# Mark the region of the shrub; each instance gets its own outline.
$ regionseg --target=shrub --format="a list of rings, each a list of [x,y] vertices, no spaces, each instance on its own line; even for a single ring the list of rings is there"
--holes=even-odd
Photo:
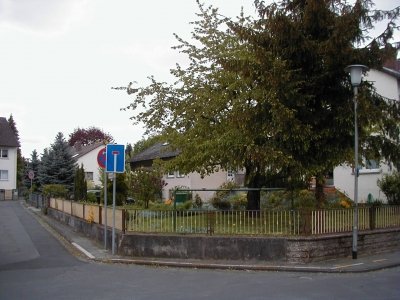
[[[196,208],[202,208],[203,204],[203,202],[201,198],[197,193],[195,196],[193,207]]]
[[[227,210],[231,209],[231,204],[229,200],[230,196],[232,196],[232,194],[230,190],[233,189],[238,188],[238,185],[233,182],[227,182],[222,184],[219,188],[219,189],[211,199],[210,201],[213,207],[217,209],[226,210]]]
[[[298,209],[305,208],[315,208],[316,202],[315,196],[313,192],[308,190],[298,190],[290,191],[284,190],[286,191],[276,191],[269,193],[268,200],[265,204],[265,208],[270,209],[289,209],[294,208]]]
[[[227,199],[221,198],[217,196],[213,196],[215,197],[211,198],[211,203],[214,208],[222,210],[227,210],[231,209],[231,204]]]
[[[49,197],[60,197],[65,198],[67,195],[68,191],[66,186],[61,184],[47,184],[49,185],[44,185],[43,188],[42,192],[44,196]]]
[[[235,194],[229,198],[229,203],[230,201],[233,210],[245,210],[247,206],[247,197],[246,193],[241,192],[236,194]]]
[[[389,204],[394,205],[399,205],[400,203],[400,174],[397,170],[397,172],[393,172],[392,174],[388,174],[384,175],[382,179],[377,182],[378,185],[387,198]]]
[[[87,202],[93,203],[97,203],[97,201],[98,203],[97,198],[95,193],[87,193],[87,197],[86,198]]]

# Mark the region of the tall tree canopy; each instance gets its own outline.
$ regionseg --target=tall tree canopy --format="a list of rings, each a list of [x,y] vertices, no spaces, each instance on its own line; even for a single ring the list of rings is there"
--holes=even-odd
[[[340,0],[286,0],[267,5],[262,1],[254,1],[259,17],[253,18],[240,15],[235,21],[221,16],[216,8],[205,6],[199,3],[199,20],[194,22],[193,41],[189,42],[177,37],[179,44],[176,48],[188,56],[190,63],[187,67],[178,66],[170,72],[177,78],[173,84],[162,83],[150,76],[150,85],[138,88],[133,103],[127,107],[135,111],[132,119],[145,124],[148,133],[158,134],[181,151],[181,155],[171,162],[184,172],[198,171],[202,173],[210,173],[221,167],[225,169],[245,168],[247,187],[262,187],[272,175],[279,175],[289,179],[307,181],[309,176],[323,174],[338,164],[351,161],[353,151],[354,127],[353,93],[344,67],[352,63],[364,64],[379,70],[385,60],[394,56],[396,50],[389,42],[400,13],[399,7],[389,11],[372,11],[372,0],[358,0],[353,4]],[[363,151],[393,160],[399,157],[399,103],[379,96],[370,83],[365,83],[360,87],[359,104],[360,142]],[[382,34],[368,42],[366,34],[376,22],[389,18],[387,26]],[[249,193],[248,209],[259,209],[258,193]]]
[[[77,166],[74,159],[72,158],[68,144],[65,140],[63,135],[60,131],[56,137],[54,142],[49,149],[45,149],[43,153],[41,158],[41,162],[39,168],[39,179],[41,186],[49,184],[58,184],[66,186],[66,188],[72,191],[74,180],[75,171]]]
[[[77,127],[69,136],[68,145],[73,146],[78,142],[82,145],[84,146],[92,144],[98,142],[102,142],[107,141],[110,143],[114,141],[113,137],[108,133],[106,133],[102,130],[96,127],[93,126],[86,129]]]

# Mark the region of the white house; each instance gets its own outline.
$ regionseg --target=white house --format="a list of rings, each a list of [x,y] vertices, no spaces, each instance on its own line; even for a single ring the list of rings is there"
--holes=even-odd
[[[386,197],[379,188],[377,184],[378,179],[382,178],[384,174],[390,173],[393,169],[393,166],[380,162],[364,160],[364,166],[359,170],[358,185],[358,202],[367,202],[369,198],[374,200],[378,199],[386,201]],[[400,97],[400,61],[393,61],[381,70],[370,70],[365,79],[373,83],[378,93],[385,97],[399,101]],[[335,168],[333,173],[334,185],[337,189],[343,192],[352,199],[354,198],[354,171],[349,165],[343,165]]]
[[[72,156],[76,161],[79,168],[83,164],[84,169],[85,173],[85,177],[88,183],[89,188],[93,188],[96,186],[102,186],[102,181],[100,177],[100,173],[99,166],[97,161],[97,157],[99,153],[105,146],[101,141],[96,143],[84,146],[78,143],[72,147]]]
[[[164,175],[163,179],[167,185],[163,188],[162,197],[164,199],[171,199],[171,191],[177,187],[183,187],[189,189],[218,189],[224,182],[233,181],[239,185],[243,185],[244,177],[244,172],[235,172],[223,170],[220,170],[212,174],[206,176],[202,176],[198,173],[194,172],[187,174],[182,174],[178,171],[174,171]],[[130,161],[130,163],[132,170],[136,168],[144,167],[148,168],[152,166],[153,160],[158,158],[164,160],[168,160],[173,158],[179,154],[179,151],[174,151],[169,148],[167,143],[157,143],[135,156]],[[203,201],[208,201],[215,192],[213,191],[197,191],[194,193],[199,195]]]
[[[9,125],[7,119],[3,117],[0,117],[0,200],[12,200],[15,191],[17,187],[17,151],[19,144],[14,132]]]

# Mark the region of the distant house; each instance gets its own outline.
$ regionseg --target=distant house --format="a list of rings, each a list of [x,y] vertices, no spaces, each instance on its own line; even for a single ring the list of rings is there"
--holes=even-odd
[[[395,169],[393,165],[383,161],[378,161],[367,158],[364,158],[363,165],[359,171],[358,186],[359,202],[366,202],[370,199],[371,200],[380,199],[386,202],[386,198],[377,185],[377,180],[382,178],[384,174],[390,173]],[[365,79],[373,83],[378,93],[385,97],[399,101],[400,99],[400,61],[392,61],[385,66],[382,70],[370,70]],[[353,199],[354,195],[354,169],[350,166],[346,165],[342,165],[335,168],[333,173],[334,185],[337,189],[343,192]]]
[[[163,178],[167,184],[164,188],[162,195],[163,199],[170,199],[172,191],[175,187],[182,187],[190,189],[215,189],[219,187],[224,183],[229,181],[233,181],[240,185],[243,185],[244,174],[241,172],[237,172],[222,170],[203,177],[198,173],[194,172],[187,174],[182,174],[179,170],[175,170],[168,173],[169,174],[164,174]],[[172,159],[178,155],[179,155],[179,151],[171,149],[167,143],[157,143],[131,158],[130,163],[132,170],[143,167],[147,168],[151,167],[155,159],[168,160]],[[208,201],[214,193],[213,191],[196,191],[195,193],[199,195],[203,201]]]
[[[96,143],[84,146],[77,142],[71,149],[72,153],[72,157],[76,160],[77,164],[80,167],[82,163],[84,168],[85,173],[85,177],[88,183],[89,188],[93,188],[96,186],[101,186],[102,182],[100,177],[99,166],[97,161],[97,157],[100,150],[106,146],[101,142],[96,142]]]
[[[0,200],[13,200],[17,186],[17,151],[19,144],[14,132],[11,128],[6,118],[0,116]]]

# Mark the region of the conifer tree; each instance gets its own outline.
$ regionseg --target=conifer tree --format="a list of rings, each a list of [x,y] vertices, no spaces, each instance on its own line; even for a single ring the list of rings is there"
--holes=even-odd
[[[38,176],[39,174],[39,166],[40,162],[36,149],[34,149],[31,154],[31,159],[27,162],[25,170],[25,179],[24,183],[26,188],[30,189],[31,185],[31,181],[28,177],[28,173],[29,171],[33,171],[34,173],[34,177],[32,181],[32,186],[34,191],[35,191],[40,188],[40,184]]]
[[[73,159],[69,149],[68,143],[65,140],[63,135],[60,131],[56,137],[54,142],[49,149],[45,149],[42,155],[39,170],[39,180],[41,185],[52,184],[56,184],[65,185],[68,190],[72,191],[76,166],[75,160]]]
[[[85,177],[85,173],[84,168],[82,163],[81,166],[82,167],[78,167],[75,172],[74,183],[74,200],[77,201],[82,200],[86,200],[87,196],[87,183]]]

